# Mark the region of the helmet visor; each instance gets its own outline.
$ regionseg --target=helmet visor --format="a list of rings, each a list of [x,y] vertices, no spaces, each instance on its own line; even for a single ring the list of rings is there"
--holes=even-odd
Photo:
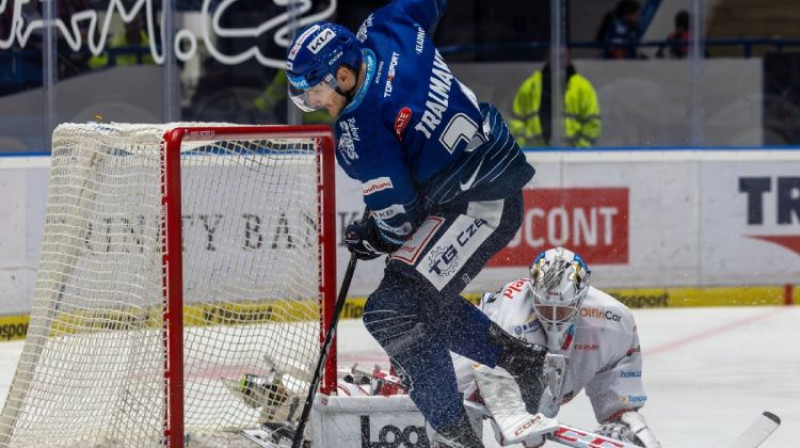
[[[326,107],[331,97],[335,93],[337,85],[335,78],[331,75],[327,75],[323,80],[316,84],[307,88],[298,88],[290,79],[289,88],[289,96],[296,106],[305,112],[311,112],[319,110]]]

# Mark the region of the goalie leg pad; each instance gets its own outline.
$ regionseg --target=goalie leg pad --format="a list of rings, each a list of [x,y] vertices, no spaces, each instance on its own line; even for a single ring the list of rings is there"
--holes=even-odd
[[[503,445],[522,443],[531,446],[537,446],[544,435],[552,432],[558,428],[558,421],[548,418],[541,414],[530,415],[526,410],[526,406],[521,397],[517,383],[509,373],[501,369],[492,369],[486,366],[479,366],[474,373],[475,379],[486,407],[489,411],[493,427],[498,442]]]
[[[540,401],[544,392],[543,369],[547,352],[546,348],[513,337],[507,333],[496,323],[492,322],[488,334],[488,339],[503,350],[496,365],[509,372],[519,386],[520,392],[529,414],[536,414],[539,410]]]

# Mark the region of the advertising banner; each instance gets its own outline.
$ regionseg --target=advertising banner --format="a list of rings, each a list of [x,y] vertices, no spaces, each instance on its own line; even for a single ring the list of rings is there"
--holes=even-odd
[[[602,288],[700,288],[720,286],[734,287],[793,284],[800,278],[800,151],[738,150],[680,151],[676,150],[608,151],[585,151],[527,151],[528,161],[535,166],[537,173],[524,191],[525,213],[521,228],[508,247],[496,255],[466,289],[467,294],[495,290],[514,277],[527,275],[528,266],[541,250],[561,245],[580,253],[592,269],[594,284]],[[340,228],[360,216],[363,209],[359,185],[339,171],[337,179],[337,204]],[[368,295],[382,278],[383,259],[358,263],[350,295]],[[340,243],[338,266],[345,266],[350,255]]]
[[[495,290],[511,279],[527,275],[529,265],[538,252],[554,246],[565,246],[582,255],[592,269],[594,285],[602,288],[635,289],[728,287],[732,288],[794,285],[800,278],[800,150],[720,150],[686,151],[671,150],[605,151],[529,151],[527,156],[538,172],[523,192],[525,205],[523,225],[508,246],[494,257],[480,275],[469,284],[465,292],[471,294]],[[45,211],[49,157],[19,158],[0,158],[3,183],[0,198],[0,316],[30,312]],[[340,238],[344,226],[363,215],[362,186],[337,170],[338,275],[341,280],[350,255]],[[366,296],[378,286],[385,263],[382,257],[372,261],[359,261],[349,295]],[[187,238],[208,238],[207,224],[186,222]],[[191,210],[191,216],[216,216],[220,210]],[[221,243],[222,227],[218,226],[213,245]],[[237,249],[248,248],[247,231]]]

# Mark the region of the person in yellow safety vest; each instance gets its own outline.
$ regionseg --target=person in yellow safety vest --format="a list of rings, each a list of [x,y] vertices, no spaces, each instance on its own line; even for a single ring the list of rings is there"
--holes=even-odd
[[[107,48],[140,47],[149,47],[149,39],[147,34],[143,28],[141,16],[138,16],[130,22],[125,24],[125,32],[114,37]],[[113,66],[128,66],[142,64],[155,64],[150,51],[145,51],[141,54],[123,53],[116,55]],[[94,69],[109,66],[109,59],[108,52],[105,51],[99,55],[93,56],[89,61],[90,68]]]
[[[520,87],[513,101],[513,116],[509,121],[510,130],[521,147],[535,147],[548,146],[551,140],[553,127],[552,111],[550,58],[548,54],[548,60],[543,68],[524,81]],[[563,103],[565,145],[575,147],[591,147],[595,145],[602,131],[601,112],[596,92],[591,83],[576,71],[566,52],[564,58],[565,72],[564,105]]]

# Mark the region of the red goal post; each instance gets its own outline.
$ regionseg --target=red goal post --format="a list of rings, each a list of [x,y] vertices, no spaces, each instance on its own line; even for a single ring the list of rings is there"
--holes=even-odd
[[[28,339],[0,420],[0,447],[35,446],[51,443],[73,446],[148,446],[183,447],[186,439],[194,446],[212,446],[239,430],[265,421],[298,418],[287,410],[305,395],[336,300],[335,162],[333,136],[327,126],[246,126],[187,123],[160,125],[111,124],[60,125],[55,131],[45,230]],[[234,390],[246,373],[276,378],[267,394],[243,397]],[[321,387],[323,393],[335,392],[336,356],[334,344],[327,360]]]

